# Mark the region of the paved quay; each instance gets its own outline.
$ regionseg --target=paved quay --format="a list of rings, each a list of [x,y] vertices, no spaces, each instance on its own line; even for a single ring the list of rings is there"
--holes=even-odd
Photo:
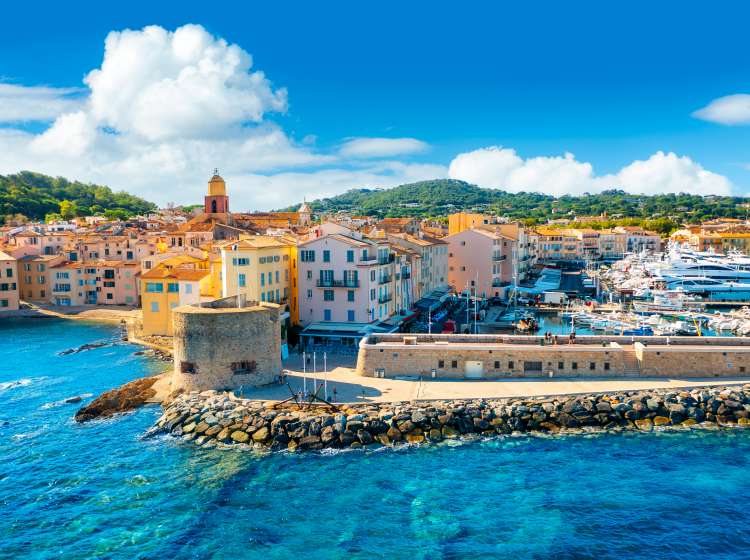
[[[329,395],[336,389],[336,402],[385,402],[419,400],[525,397],[590,393],[713,386],[741,385],[750,383],[750,377],[736,378],[616,378],[559,378],[555,379],[539,378],[488,380],[420,380],[416,378],[402,378],[398,379],[364,377],[356,375],[352,368],[338,367],[326,374]],[[287,385],[274,385],[253,389],[242,390],[243,397],[262,400],[283,400],[291,395]],[[304,379],[302,372],[290,371],[287,379],[294,390],[302,390]],[[315,383],[324,383],[324,374],[320,372],[314,374]],[[313,374],[307,374],[307,387],[310,392],[313,386]]]

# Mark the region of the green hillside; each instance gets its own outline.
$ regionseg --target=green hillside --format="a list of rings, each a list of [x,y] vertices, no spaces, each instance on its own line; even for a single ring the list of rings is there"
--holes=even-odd
[[[338,196],[314,201],[310,203],[315,212],[329,212],[344,211],[381,217],[401,217],[405,216],[440,217],[460,210],[492,213],[535,223],[543,223],[550,219],[580,215],[599,215],[605,212],[611,217],[623,221],[628,218],[641,220],[656,219],[673,222],[698,221],[719,217],[747,218],[750,199],[739,197],[702,196],[685,194],[645,195],[628,194],[620,190],[611,190],[596,194],[558,197],[531,192],[511,193],[495,189],[487,189],[456,180],[445,179],[406,184],[390,189],[354,189]]]
[[[54,177],[26,171],[16,174],[4,176],[0,175],[0,217],[7,219],[20,215],[32,220],[43,220],[48,216],[60,215],[66,218],[99,214],[123,218],[152,211],[157,208],[155,204],[124,192],[113,192],[109,187],[66,180],[61,177]]]

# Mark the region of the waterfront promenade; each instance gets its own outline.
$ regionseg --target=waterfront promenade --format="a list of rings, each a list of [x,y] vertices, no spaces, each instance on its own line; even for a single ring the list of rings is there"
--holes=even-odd
[[[409,378],[378,378],[358,376],[352,367],[336,367],[327,373],[328,389],[330,395],[335,387],[337,402],[387,402],[417,400],[528,397],[661,389],[675,389],[695,387],[741,385],[750,383],[750,377],[734,378],[594,378],[538,378],[487,380],[460,380],[438,379],[421,380],[417,377]],[[290,397],[288,386],[284,385],[272,385],[253,389],[243,389],[242,393],[246,398],[266,400],[281,400]],[[294,390],[303,390],[303,372],[289,370],[288,381]],[[313,376],[307,373],[307,390],[313,388]],[[314,374],[317,383],[323,383],[324,374],[320,372]]]

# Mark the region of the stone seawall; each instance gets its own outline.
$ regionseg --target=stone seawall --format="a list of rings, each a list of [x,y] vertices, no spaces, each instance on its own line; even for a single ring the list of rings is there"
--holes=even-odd
[[[484,379],[538,377],[543,376],[572,377],[631,376],[666,377],[735,377],[750,374],[750,339],[735,337],[638,337],[616,336],[578,336],[572,345],[566,337],[559,337],[559,343],[552,344],[537,336],[376,334],[363,338],[359,347],[356,371],[360,376],[393,377],[412,375],[439,378],[467,378]]]
[[[740,387],[699,388],[688,391],[660,390],[525,399],[416,401],[395,403],[341,405],[338,411],[322,408],[300,409],[295,405],[277,409],[275,403],[240,399],[232,393],[209,391],[181,395],[168,404],[150,434],[167,433],[199,446],[207,447],[244,444],[275,450],[314,450],[382,445],[418,444],[462,437],[491,436],[530,433],[568,434],[601,431],[648,431],[667,428],[686,429],[693,427],[750,427],[750,384]]]

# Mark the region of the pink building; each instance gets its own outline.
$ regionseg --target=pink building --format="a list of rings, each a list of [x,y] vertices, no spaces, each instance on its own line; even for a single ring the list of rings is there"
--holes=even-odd
[[[129,305],[134,306],[138,304],[137,292],[140,269],[139,263],[100,260],[79,262],[65,261],[49,268],[49,283],[51,294],[51,302],[56,305],[73,306],[98,304],[103,305]]]
[[[19,294],[18,277],[17,260],[12,256],[4,252],[0,252],[0,314],[5,311],[14,311],[19,309]]]
[[[459,293],[468,289],[473,294],[483,297],[503,297],[506,288],[514,279],[514,249],[516,241],[489,229],[479,228],[466,230],[444,238],[449,245],[448,262],[448,283]]]
[[[394,258],[386,240],[374,240],[339,234],[329,234],[303,242],[298,247],[298,291],[300,324],[307,326],[317,323],[346,323],[352,326],[366,324],[387,319],[394,313]]]

